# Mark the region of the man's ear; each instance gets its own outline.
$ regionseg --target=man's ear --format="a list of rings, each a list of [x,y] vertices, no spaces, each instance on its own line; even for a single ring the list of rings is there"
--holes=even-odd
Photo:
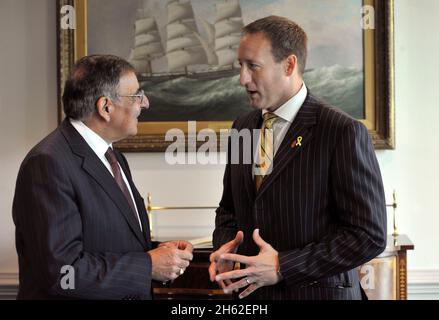
[[[287,76],[290,76],[298,72],[298,61],[297,56],[293,55],[291,55],[287,57],[285,61],[285,72]]]
[[[103,96],[99,98],[96,103],[96,111],[99,116],[107,122],[111,121],[110,120],[110,114],[112,105],[111,104],[111,100],[104,96]]]

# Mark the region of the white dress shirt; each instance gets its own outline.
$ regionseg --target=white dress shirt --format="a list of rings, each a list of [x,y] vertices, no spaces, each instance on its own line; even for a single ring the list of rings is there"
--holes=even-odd
[[[278,118],[273,125],[273,153],[275,156],[287,132],[295,118],[299,110],[303,104],[307,96],[308,92],[305,83],[303,83],[299,92],[287,101],[281,106],[273,112]],[[255,156],[255,160],[253,166],[253,174],[256,169],[254,164],[259,163],[259,152],[256,152]],[[269,112],[267,109],[262,110],[262,115]],[[260,144],[260,137],[257,144],[258,148]],[[273,160],[272,164],[275,162]]]
[[[102,162],[113,177],[114,175],[110,164],[105,156],[109,146],[112,148],[112,144],[108,144],[105,140],[92,130],[89,128],[81,121],[69,119],[72,125],[84,139],[86,142]],[[136,215],[141,229],[143,232],[141,222],[137,207],[129,184],[124,172],[118,163],[122,177],[128,189],[136,211]]]

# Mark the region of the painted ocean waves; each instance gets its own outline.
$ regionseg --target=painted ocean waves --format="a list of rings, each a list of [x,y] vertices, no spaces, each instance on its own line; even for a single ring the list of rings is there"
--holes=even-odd
[[[248,99],[244,88],[239,85],[239,74],[215,79],[180,77],[156,83],[149,81],[142,82],[142,86],[150,101],[150,109],[142,113],[141,121],[185,121],[189,120],[202,121],[231,121],[243,114],[252,110],[248,103]],[[355,68],[345,67],[336,65],[328,67],[324,67],[307,71],[304,76],[304,81],[311,92],[322,100],[343,110],[354,118],[363,118],[364,114],[363,72]]]

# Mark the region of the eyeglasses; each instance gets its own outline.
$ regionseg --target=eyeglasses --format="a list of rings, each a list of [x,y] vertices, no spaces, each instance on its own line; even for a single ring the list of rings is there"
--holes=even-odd
[[[139,89],[136,94],[128,95],[117,95],[120,97],[126,97],[137,98],[139,102],[139,104],[142,104],[144,100],[145,94],[143,89]]]

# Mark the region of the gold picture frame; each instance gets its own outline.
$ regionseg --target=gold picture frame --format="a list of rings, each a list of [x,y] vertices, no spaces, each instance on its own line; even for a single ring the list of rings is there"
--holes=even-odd
[[[374,7],[375,29],[368,29],[363,31],[364,66],[364,87],[365,119],[359,119],[368,129],[373,142],[376,149],[395,149],[394,100],[394,36],[393,11],[394,5],[393,0],[364,0],[362,4]],[[87,0],[57,0],[57,30],[58,84],[58,118],[60,123],[64,116],[62,110],[61,98],[64,84],[74,62],[79,58],[87,54]],[[188,123],[184,121],[155,122],[148,121],[138,123],[138,133],[135,137],[131,137],[117,143],[115,147],[124,152],[163,152],[173,142],[165,141],[165,133],[173,127],[181,130],[186,134],[185,146],[187,147],[188,131]],[[207,128],[214,130],[217,135],[218,149],[224,150],[225,144],[220,133],[221,130],[230,128],[232,121],[196,121],[196,131]],[[76,21],[76,29],[64,29],[60,28],[62,16],[61,8],[66,5],[75,7]],[[197,145],[205,144],[198,141]]]

